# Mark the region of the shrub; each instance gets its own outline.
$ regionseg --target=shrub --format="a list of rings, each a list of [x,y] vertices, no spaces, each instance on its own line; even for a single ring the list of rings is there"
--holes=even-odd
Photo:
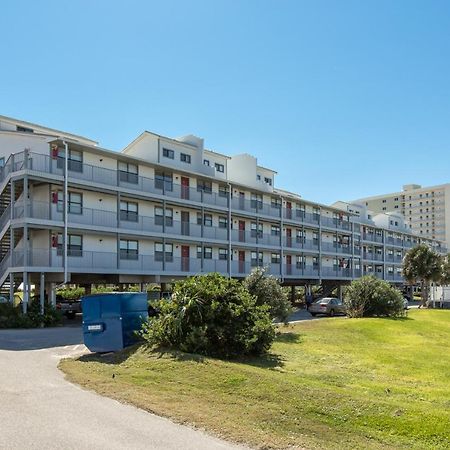
[[[65,288],[59,289],[57,291],[57,295],[61,296],[63,299],[68,300],[77,300],[82,297],[85,293],[85,289],[82,287],[69,287]]]
[[[345,292],[344,300],[347,310],[347,314],[351,317],[365,317],[374,316],[397,317],[404,315],[403,296],[399,291],[388,283],[373,276],[366,276],[353,281],[347,288]]]
[[[44,305],[44,314],[40,314],[40,305],[39,300],[35,299],[29,303],[27,313],[23,314],[21,305],[15,306],[9,303],[4,303],[0,304],[0,328],[35,328],[43,326],[47,327],[59,325],[62,319],[61,313],[46,301]]]
[[[191,277],[175,284],[171,301],[161,300],[152,304],[159,313],[156,317],[151,317],[143,325],[141,336],[150,344],[178,349],[185,352],[196,353],[217,357],[229,358],[244,355],[260,355],[269,349],[275,337],[275,330],[272,324],[268,305],[258,305],[255,298],[237,281],[214,273],[206,275]]]
[[[282,288],[278,280],[273,276],[266,276],[266,268],[256,268],[244,279],[244,287],[248,290],[251,295],[255,296],[258,305],[268,305],[271,317],[285,321],[292,312],[292,307],[290,302],[286,293]]]

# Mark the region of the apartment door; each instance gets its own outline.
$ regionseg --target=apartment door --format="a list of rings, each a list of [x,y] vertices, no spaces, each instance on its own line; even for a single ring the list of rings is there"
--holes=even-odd
[[[286,255],[286,275],[292,275],[292,255]]]
[[[292,217],[292,203],[290,202],[286,202],[286,217],[287,219],[291,219]]]
[[[187,177],[181,177],[181,198],[184,199],[189,199],[189,178]]]
[[[189,222],[189,212],[185,211],[181,211],[181,234],[187,236],[189,236],[190,232],[189,227],[190,229]]]
[[[239,251],[238,259],[239,265],[239,273],[245,273],[245,251]]]
[[[290,228],[286,228],[286,246],[288,247],[292,247],[292,229]]]
[[[243,192],[239,192],[239,209],[244,210],[245,210],[245,193]]]
[[[239,223],[239,241],[241,242],[245,242],[245,221],[240,220]]]
[[[189,256],[190,250],[189,246],[183,246],[185,245],[181,246],[181,270],[187,272],[189,271]]]

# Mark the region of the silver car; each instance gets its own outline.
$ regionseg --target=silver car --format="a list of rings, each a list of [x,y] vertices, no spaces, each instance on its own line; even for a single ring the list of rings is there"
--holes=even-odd
[[[318,314],[322,314],[327,315],[331,317],[340,314],[346,314],[346,310],[344,305],[340,299],[332,297],[325,297],[317,300],[309,306],[308,310],[312,316],[316,316]]]

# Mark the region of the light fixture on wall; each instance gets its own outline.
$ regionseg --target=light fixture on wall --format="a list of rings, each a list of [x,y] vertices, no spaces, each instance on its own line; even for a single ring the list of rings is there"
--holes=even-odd
[[[100,158],[99,161],[102,162],[103,162],[103,158]]]
[[[101,199],[100,197],[99,202],[102,202],[102,198]]]
[[[103,242],[103,238],[102,240],[100,237],[99,242]]]

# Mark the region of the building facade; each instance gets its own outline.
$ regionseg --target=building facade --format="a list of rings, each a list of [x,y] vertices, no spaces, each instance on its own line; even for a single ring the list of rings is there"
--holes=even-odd
[[[191,135],[173,139],[145,132],[120,152],[103,149],[94,141],[71,134],[0,116],[0,286],[3,294],[12,297],[19,284],[23,284],[25,308],[27,303],[31,284],[37,286],[41,296],[54,293],[56,285],[65,282],[81,284],[166,282],[198,273],[217,272],[233,277],[245,277],[254,267],[263,266],[287,285],[308,285],[320,283],[346,283],[365,274],[371,274],[394,283],[402,283],[401,264],[405,251],[422,241],[442,252],[445,246],[439,241],[415,235],[404,224],[401,217],[383,214],[370,218],[363,207],[341,202],[328,206],[304,200],[301,196],[275,188],[275,171],[257,165],[257,159],[248,154],[228,156],[205,149],[202,139]]]
[[[439,240],[446,242],[448,248],[450,244],[450,184],[445,184],[428,187],[423,187],[416,184],[404,185],[401,192],[392,193],[359,199],[354,202],[365,205],[369,210],[375,213],[390,212],[399,212],[405,217],[406,223],[411,230],[420,236],[426,237]]]

